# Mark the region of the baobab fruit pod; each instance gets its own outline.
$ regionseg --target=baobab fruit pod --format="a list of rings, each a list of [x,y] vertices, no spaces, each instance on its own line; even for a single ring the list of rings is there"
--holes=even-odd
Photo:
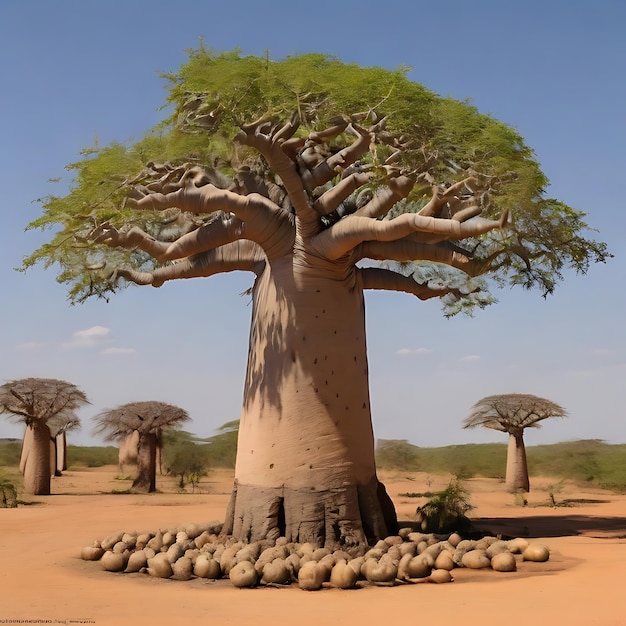
[[[120,572],[124,570],[126,566],[126,559],[124,554],[112,552],[113,551],[106,551],[103,555],[100,561],[102,565],[106,571],[115,572]]]
[[[316,561],[312,560],[305,562],[299,570],[298,575],[298,584],[301,589],[309,591],[318,590],[321,588],[324,581],[325,573]]]
[[[184,525],[184,531],[187,535],[189,539],[194,540],[202,534],[203,532],[207,532],[205,528],[198,524],[193,523],[189,523]]]
[[[495,555],[491,559],[491,566],[493,570],[500,572],[511,572],[517,569],[515,556],[511,552],[507,551],[505,552],[501,552]]]
[[[81,557],[83,560],[94,561],[100,560],[105,552],[104,548],[93,546],[87,546],[82,548],[81,553]]]
[[[541,562],[545,562],[549,559],[550,553],[549,549],[545,544],[530,543],[523,552],[522,556],[525,561]]]
[[[357,579],[361,577],[361,569],[363,564],[365,560],[363,556],[359,556],[348,561],[348,565],[354,570],[357,575]]]
[[[491,559],[498,554],[503,553],[501,552],[506,552],[510,553],[509,548],[506,541],[498,540],[493,543],[487,548],[486,552],[487,556]]]
[[[193,571],[193,564],[192,560],[188,557],[183,556],[176,561],[172,565],[172,571],[173,573],[172,578],[178,580],[188,580],[191,578]]]
[[[204,554],[200,554],[196,559],[194,567],[194,574],[199,577],[210,579],[217,579],[221,577],[221,570],[219,561]]]
[[[224,575],[228,576],[231,569],[236,563],[235,556],[239,550],[243,547],[243,543],[237,542],[229,546],[224,549],[220,557],[220,566],[222,571]]]
[[[248,561],[242,561],[238,563],[230,570],[229,577],[233,585],[237,587],[251,587],[257,584],[258,576],[253,564]]]
[[[428,577],[427,580],[428,582],[437,584],[453,582],[453,578],[450,572],[446,569],[434,569]]]
[[[471,569],[481,569],[490,567],[491,563],[484,550],[474,549],[465,553],[462,558],[462,566]]]
[[[301,557],[307,556],[311,556],[315,551],[318,547],[316,545],[310,542],[306,542],[298,545],[296,549],[296,553]]]
[[[173,572],[170,561],[168,559],[166,553],[162,552],[156,554],[153,558],[148,560],[148,573],[152,576],[162,578],[167,578],[171,577]]]
[[[448,571],[454,569],[455,565],[452,554],[449,550],[444,550],[436,557],[434,565],[434,569],[444,569]]]
[[[120,532],[113,533],[105,538],[101,542],[101,546],[104,550],[108,550],[112,549],[115,544],[122,540],[124,533],[123,531],[118,531]]]
[[[447,540],[455,549],[462,540],[462,538],[460,534],[456,533],[452,533],[448,538]]]
[[[165,553],[169,561],[173,564],[183,556],[184,552],[183,547],[179,544],[175,543],[170,546]]]
[[[130,554],[126,567],[125,572],[128,573],[133,573],[138,572],[147,565],[147,556],[143,550],[139,550]]]
[[[155,553],[160,551],[163,545],[163,536],[160,531],[146,543],[146,547],[153,549]]]
[[[285,559],[281,558],[276,558],[270,563],[268,563],[264,566],[261,581],[262,584],[267,584],[286,585],[291,583],[291,573],[285,563]]]
[[[417,546],[415,543],[406,541],[399,546],[399,550],[402,557],[406,555],[415,556],[417,553]]]
[[[378,583],[388,583],[393,581],[396,579],[398,572],[398,567],[392,560],[382,558],[377,562],[373,559],[367,559],[363,565],[362,572],[369,582]]]
[[[333,554],[328,554],[318,561],[318,564],[324,574],[324,580],[328,581],[330,577],[332,569],[336,562],[335,558]]]
[[[425,558],[421,555],[418,555],[407,560],[403,565],[403,573],[409,578],[423,578],[430,575],[434,563],[431,563],[429,559]]]
[[[300,567],[300,558],[297,553],[293,552],[285,559],[285,563],[291,574],[292,580],[297,581]]]
[[[342,589],[350,589],[355,587],[358,579],[358,575],[354,568],[349,565],[345,560],[338,560],[332,568],[329,581],[331,586]]]
[[[516,554],[522,554],[524,550],[528,547],[529,543],[526,539],[520,538],[516,538],[508,541],[508,549],[511,553]]]
[[[198,536],[194,539],[194,543],[198,549],[202,548],[204,545],[208,544],[211,540],[210,535],[208,531],[204,531]]]

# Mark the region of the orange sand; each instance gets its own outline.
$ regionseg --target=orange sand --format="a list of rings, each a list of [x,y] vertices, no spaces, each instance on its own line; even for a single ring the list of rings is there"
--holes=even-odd
[[[127,489],[130,483],[116,479],[117,467],[68,472],[53,480],[53,496],[30,498],[40,504],[0,510],[0,623],[86,623],[142,626],[210,624],[214,626],[247,624],[257,626],[281,624],[310,625],[359,624],[359,626],[397,624],[529,625],[626,625],[626,496],[595,490],[583,490],[567,482],[555,495],[558,500],[578,500],[568,507],[537,506],[547,502],[546,486],[555,481],[534,479],[526,507],[517,506],[500,481],[474,478],[466,482],[476,508],[471,515],[494,533],[535,538],[551,547],[551,559],[546,563],[522,563],[516,573],[455,569],[455,583],[442,585],[426,584],[344,591],[329,589],[309,593],[296,588],[235,589],[228,581],[210,582],[198,579],[185,582],[155,579],[143,574],[114,574],[103,571],[99,564],[80,560],[80,548],[117,530],[154,530],[184,523],[223,519],[232,481],[232,473],[216,469],[200,486],[200,493],[178,493],[172,480],[158,476],[157,484],[164,492],[145,496],[110,493]],[[404,492],[421,492],[445,487],[448,479],[417,474],[384,472],[380,475],[396,505],[400,519],[410,520],[420,500],[398,495]]]

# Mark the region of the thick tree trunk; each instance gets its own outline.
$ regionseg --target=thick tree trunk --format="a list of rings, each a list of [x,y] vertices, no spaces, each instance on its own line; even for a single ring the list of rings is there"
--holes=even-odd
[[[124,471],[124,465],[137,465],[137,454],[139,439],[139,435],[138,431],[134,430],[122,440],[120,441],[118,455],[118,462],[121,473]]]
[[[61,476],[61,473],[58,468],[57,457],[58,453],[57,440],[55,437],[51,437],[50,442],[50,470],[51,476]]]
[[[67,470],[67,441],[66,432],[64,431],[58,435],[56,439],[57,453],[57,465],[56,467],[60,474],[63,470]]]
[[[351,266],[340,275],[331,264],[300,267],[290,258],[269,265],[255,283],[248,367],[240,425],[234,487],[223,532],[248,541],[283,536],[291,541],[310,542],[331,547],[361,545],[386,536],[397,529],[395,510],[376,474],[368,381],[363,293],[358,274]]]
[[[48,426],[42,423],[36,422],[26,427],[25,431],[20,462],[20,470],[24,478],[24,492],[33,495],[50,495],[51,470],[51,461],[50,450],[51,446],[50,433]]]
[[[138,438],[137,461],[137,475],[131,487],[131,492],[144,493],[151,493],[156,491],[156,461],[157,435],[150,433],[140,433]]]
[[[507,456],[506,476],[505,480],[508,491],[512,493],[521,492],[529,492],[529,480],[526,453],[523,438],[523,430],[519,429],[509,433]]]

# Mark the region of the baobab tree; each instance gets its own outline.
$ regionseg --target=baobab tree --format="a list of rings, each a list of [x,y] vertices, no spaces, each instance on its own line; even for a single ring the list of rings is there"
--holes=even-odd
[[[80,302],[92,296],[107,298],[129,283],[159,287],[170,281],[237,271],[251,273],[252,321],[233,490],[225,521],[224,531],[246,541],[285,535],[289,540],[331,545],[365,544],[393,532],[397,523],[394,507],[376,473],[366,350],[364,293],[368,290],[402,291],[422,299],[441,298],[446,315],[492,303],[487,278],[551,293],[565,266],[580,272],[608,256],[605,245],[585,238],[584,214],[544,195],[547,180],[523,140],[513,129],[463,103],[439,97],[407,78],[405,72],[348,65],[316,53],[278,61],[196,50],[177,74],[169,76],[171,117],[135,145],[97,147],[74,165],[76,184],[67,196],[44,199],[44,215],[30,226],[59,228],[52,240],[24,261],[25,268],[39,261],[60,265],[72,301]]]
[[[177,428],[190,418],[184,409],[166,403],[154,401],[128,403],[113,409],[106,409],[95,417],[97,425],[95,430],[97,434],[104,435],[106,440],[110,441],[125,442],[133,432],[137,432],[137,474],[131,486],[131,491],[148,493],[156,491],[156,479],[157,451],[162,445],[162,435],[165,430]]]
[[[537,428],[541,426],[540,422],[551,417],[564,417],[568,414],[563,407],[549,400],[529,394],[514,393],[488,396],[477,402],[464,422],[464,428],[484,427],[504,432],[509,434],[505,481],[508,490],[513,493],[522,491],[527,493],[530,489],[526,452],[523,436],[525,428]]]
[[[66,433],[69,431],[80,429],[80,420],[75,416],[69,415],[52,420],[49,424],[51,432],[51,471],[53,475],[60,476],[63,471],[67,469],[67,437]]]
[[[0,387],[0,413],[9,414],[13,419],[23,422],[26,427],[22,447],[20,470],[24,477],[24,492],[34,495],[49,495],[51,476],[55,473],[56,459],[52,459],[51,450],[56,448],[52,442],[52,433],[58,434],[65,424],[78,424],[78,419],[74,411],[90,403],[85,394],[75,385],[62,380],[43,378],[28,378],[8,382]]]

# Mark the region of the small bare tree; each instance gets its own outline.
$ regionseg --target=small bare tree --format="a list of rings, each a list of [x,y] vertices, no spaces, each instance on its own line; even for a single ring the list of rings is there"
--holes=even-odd
[[[189,419],[187,412],[181,408],[166,403],[154,401],[128,403],[113,409],[107,409],[96,416],[97,425],[95,430],[96,434],[104,435],[108,441],[124,442],[135,430],[138,434],[137,455],[137,475],[131,487],[134,492],[148,493],[156,491],[156,475],[157,451],[161,446],[161,442],[163,431],[177,427]]]
[[[85,394],[73,384],[62,380],[43,378],[28,378],[8,382],[0,387],[0,413],[7,413],[17,421],[25,422],[26,427],[21,454],[20,470],[24,477],[24,492],[34,495],[50,495],[50,478],[57,464],[51,460],[51,447],[52,431],[57,435],[65,424],[79,424],[75,413],[77,409],[89,403]]]
[[[482,399],[473,406],[470,414],[464,421],[464,428],[471,428],[480,426],[497,430],[509,434],[507,457],[506,476],[505,480],[508,490],[513,493],[530,490],[527,462],[523,433],[524,429],[541,427],[539,422],[551,417],[564,417],[568,414],[563,407],[549,400],[529,394],[519,394],[515,393],[489,396]]]

